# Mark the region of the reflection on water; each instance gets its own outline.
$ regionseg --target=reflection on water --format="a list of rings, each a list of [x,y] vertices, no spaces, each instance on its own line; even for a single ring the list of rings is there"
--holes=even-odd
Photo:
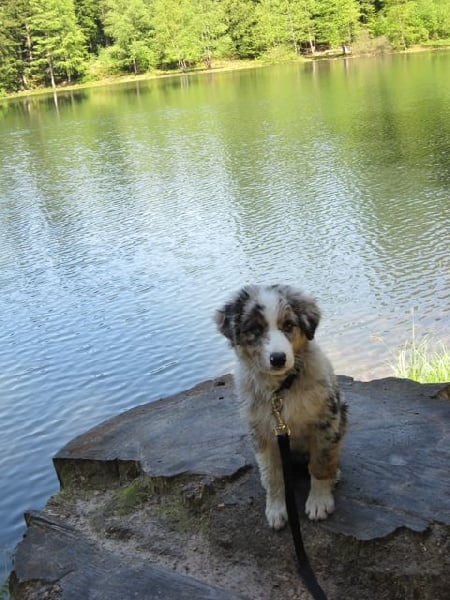
[[[246,282],[289,282],[316,294],[325,315],[318,336],[339,371],[362,379],[391,374],[388,365],[398,345],[410,337],[413,313],[419,335],[427,331],[448,342],[449,304],[448,258],[450,113],[449,54],[439,54],[292,65],[229,73],[187,76],[60,95],[56,106],[52,96],[0,105],[1,157],[0,266],[1,410],[0,468],[3,490],[0,500],[1,548],[13,548],[23,529],[21,514],[26,508],[39,508],[57,487],[50,458],[65,442],[98,422],[129,407],[173,393],[232,368],[232,354],[214,328],[210,314],[233,291]]]

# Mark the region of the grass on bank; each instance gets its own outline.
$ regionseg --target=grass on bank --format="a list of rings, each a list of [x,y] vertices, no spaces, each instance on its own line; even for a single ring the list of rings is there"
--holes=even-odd
[[[412,341],[406,342],[401,348],[397,357],[397,363],[392,366],[395,376],[402,378],[407,378],[422,383],[446,383],[450,381],[450,350],[442,343],[432,346],[428,337],[424,337],[419,341],[416,340],[413,328],[413,334]]]

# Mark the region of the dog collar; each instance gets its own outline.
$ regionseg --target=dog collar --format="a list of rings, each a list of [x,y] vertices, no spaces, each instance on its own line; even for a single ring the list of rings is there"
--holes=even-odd
[[[299,374],[297,370],[294,370],[286,377],[280,386],[275,392],[275,395],[277,395],[281,392],[290,388],[295,380]]]

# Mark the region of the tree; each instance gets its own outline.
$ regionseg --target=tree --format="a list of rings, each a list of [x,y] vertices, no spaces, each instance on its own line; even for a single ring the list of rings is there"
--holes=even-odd
[[[255,13],[256,0],[223,0],[224,17],[228,35],[231,40],[232,46],[234,50],[239,58],[252,58],[256,57],[258,53],[255,35],[256,18]]]
[[[2,0],[0,8],[0,86],[7,91],[15,91],[23,87],[29,88],[28,79],[32,54],[32,45],[29,24],[31,11],[29,0]]]
[[[284,0],[260,0],[255,10],[256,21],[255,32],[255,40],[260,51],[264,51],[280,45],[289,43],[289,29]]]
[[[286,0],[286,6],[288,18],[290,36],[296,53],[299,53],[299,44],[305,43],[309,46],[311,53],[315,53],[315,30],[314,13],[316,5],[315,0]]]
[[[450,0],[435,0],[437,25],[436,36],[437,39],[448,39],[450,36]]]
[[[201,51],[201,58],[205,63],[208,68],[211,68],[212,57],[229,55],[232,47],[231,39],[227,32],[227,28],[225,22],[225,15],[223,3],[217,0],[196,0],[196,12],[195,27],[199,39]]]
[[[450,0],[417,0],[417,16],[427,33],[427,39],[435,40],[448,38],[450,35]]]
[[[195,5],[189,0],[154,0],[152,22],[154,29],[153,45],[156,53],[159,57],[159,62],[166,65],[176,65],[182,69],[186,69],[190,63],[195,63],[202,59],[202,46],[199,36],[196,20]]]
[[[320,41],[328,42],[332,47],[341,46],[343,50],[344,54],[348,52],[359,26],[360,14],[360,6],[357,0],[317,0],[317,31]]]
[[[36,75],[44,80],[48,77],[52,87],[56,88],[56,82],[65,79],[70,82],[74,76],[82,73],[86,66],[85,40],[77,23],[73,0],[30,0],[31,14],[29,22],[33,54],[31,64],[34,68]]]
[[[426,28],[420,18],[417,3],[412,0],[385,0],[383,13],[384,21],[384,33],[387,35],[394,47],[405,49],[415,43],[426,40],[428,36]]]
[[[107,42],[104,29],[104,8],[101,0],[75,0],[75,12],[78,24],[82,31],[87,44],[88,50],[90,54],[97,54],[101,48],[105,47]]]
[[[307,43],[313,53],[315,48],[315,29],[313,17],[315,8],[315,0],[262,0],[255,11],[257,22],[255,29],[255,36],[260,48],[265,49],[279,45],[290,45],[296,54],[300,53],[301,43]]]
[[[377,9],[375,5],[379,3],[372,0],[359,0],[360,8],[360,20],[362,25],[369,30],[370,30],[374,23],[376,16]]]
[[[135,74],[141,71],[147,71],[155,65],[155,58],[152,45],[153,30],[150,7],[144,0],[105,0],[104,31],[112,39],[114,46],[112,51],[117,57],[123,68],[131,68]]]
[[[0,5],[0,96],[4,94],[6,91],[15,89],[17,84],[19,65],[19,57],[18,44],[13,35],[14,27],[14,23],[10,21],[10,16],[6,6]]]

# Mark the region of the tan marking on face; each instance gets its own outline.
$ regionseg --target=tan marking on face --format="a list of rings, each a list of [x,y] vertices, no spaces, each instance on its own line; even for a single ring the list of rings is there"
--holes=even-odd
[[[280,304],[277,316],[277,325],[279,329],[284,331],[289,323],[294,324],[296,323],[295,315],[289,305],[284,304]]]
[[[299,354],[304,350],[308,343],[308,340],[305,334],[297,327],[295,327],[293,334],[292,340],[292,344],[295,354]]]

